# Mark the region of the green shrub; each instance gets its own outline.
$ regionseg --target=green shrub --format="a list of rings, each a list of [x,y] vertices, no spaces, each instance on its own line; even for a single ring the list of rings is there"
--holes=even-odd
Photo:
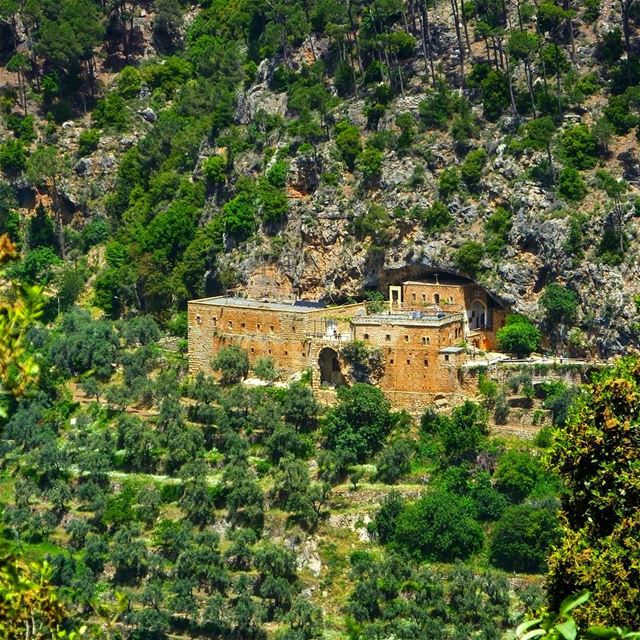
[[[89,129],[82,132],[81,133],[78,139],[78,157],[84,157],[89,155],[98,148],[99,141],[101,136],[99,131],[95,129]]]
[[[125,131],[129,124],[130,118],[126,103],[123,97],[115,93],[111,93],[106,95],[104,99],[98,101],[92,115],[93,122],[100,128],[111,129],[121,132]]]
[[[487,158],[487,152],[483,149],[478,149],[468,153],[464,161],[461,166],[461,178],[469,190],[474,192],[478,190]]]
[[[492,565],[506,571],[524,573],[544,573],[547,568],[547,556],[552,546],[560,540],[559,520],[555,513],[549,508],[526,505],[515,505],[507,509],[496,524],[491,537],[489,548],[489,558]]]
[[[460,174],[458,169],[454,166],[443,169],[438,181],[438,192],[441,198],[447,200],[460,189]]]
[[[221,155],[215,155],[208,158],[203,162],[202,169],[204,175],[208,183],[215,186],[225,184],[227,177],[227,159]]]
[[[142,88],[142,78],[138,69],[132,66],[125,66],[119,74],[116,83],[117,91],[123,98],[128,100],[137,98]]]
[[[406,506],[397,518],[393,540],[393,544],[407,553],[422,560],[450,562],[456,560],[465,560],[480,550],[485,538],[481,527],[474,519],[475,511],[473,500],[447,492],[432,492],[425,495],[417,501]]]
[[[545,314],[547,321],[553,324],[559,323],[571,325],[576,321],[577,317],[578,297],[574,291],[557,283],[552,283],[546,286],[540,299],[540,303],[545,310]]]
[[[419,116],[421,121],[425,127],[430,128],[447,129],[451,117],[455,111],[457,102],[454,95],[444,82],[440,82],[435,90],[427,92],[427,96],[419,105]]]
[[[560,173],[557,186],[558,193],[564,198],[573,202],[578,202],[584,199],[587,193],[587,188],[583,178],[579,171],[572,167],[565,167]]]
[[[434,233],[450,226],[453,220],[448,208],[445,204],[439,201],[435,201],[431,206],[426,209],[420,211],[420,217],[424,231],[427,233]]]
[[[356,167],[361,171],[364,184],[368,185],[376,182],[379,180],[382,168],[383,154],[379,151],[371,146],[367,146],[357,159],[356,163]]]
[[[609,99],[608,104],[604,110],[604,115],[614,127],[615,131],[618,135],[625,135],[630,132],[632,128],[638,124],[638,117],[631,110],[628,98],[624,95],[612,95]]]
[[[541,334],[535,325],[528,319],[523,316],[513,315],[508,315],[506,326],[498,330],[497,335],[498,344],[501,351],[508,353],[512,353],[521,358],[528,356],[531,352],[535,351],[539,348],[541,340]]]
[[[416,45],[416,41],[415,38],[403,30],[398,30],[390,33],[388,40],[388,44],[400,59],[407,59],[413,56]]]
[[[598,158],[597,142],[592,132],[587,125],[579,124],[568,129],[562,134],[560,142],[560,149],[563,157],[568,166],[573,168],[582,170],[594,168],[597,164]]]
[[[346,166],[352,171],[355,167],[355,163],[362,150],[359,129],[345,120],[336,125],[336,145]]]
[[[487,253],[494,255],[499,254],[507,244],[508,236],[512,226],[512,215],[510,211],[502,207],[497,207],[496,209],[487,220],[484,225],[486,236],[486,247]]]
[[[249,363],[247,351],[236,345],[229,345],[231,346],[222,347],[211,362],[211,367],[221,373],[221,382],[224,384],[231,384],[239,382],[246,377],[249,371]]]
[[[484,257],[485,253],[483,246],[474,241],[470,241],[463,244],[456,252],[454,259],[457,268],[460,272],[474,276],[477,274],[480,268],[480,264]]]
[[[523,451],[512,449],[503,454],[498,463],[494,476],[495,488],[503,494],[513,503],[520,503],[529,496],[542,474],[540,463],[529,451]]]
[[[24,170],[26,166],[27,157],[24,145],[20,140],[10,139],[0,145],[0,166],[6,173],[17,173]]]

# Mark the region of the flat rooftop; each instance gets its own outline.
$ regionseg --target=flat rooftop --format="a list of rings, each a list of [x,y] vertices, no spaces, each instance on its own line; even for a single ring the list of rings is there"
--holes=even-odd
[[[188,301],[192,304],[228,307],[260,310],[267,310],[280,311],[294,313],[309,313],[331,308],[321,303],[308,301],[301,301],[289,302],[285,301],[263,300],[230,296],[217,296],[215,297],[206,298]]]
[[[359,324],[363,325],[372,324],[384,324],[409,326],[413,325],[432,326],[439,326],[463,319],[463,314],[458,312],[452,313],[443,312],[435,313],[428,313],[417,311],[406,312],[382,313],[363,316],[356,316],[351,320],[355,324]]]

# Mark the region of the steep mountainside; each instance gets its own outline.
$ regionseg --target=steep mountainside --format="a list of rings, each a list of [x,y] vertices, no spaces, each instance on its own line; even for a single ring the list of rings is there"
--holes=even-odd
[[[88,221],[105,220],[96,241],[108,240],[106,258],[95,262],[97,304],[113,315],[138,308],[167,318],[189,298],[230,286],[334,300],[357,296],[405,278],[440,272],[462,273],[483,283],[499,300],[547,325],[549,341],[607,356],[627,350],[637,342],[638,251],[636,198],[640,177],[636,135],[639,73],[635,41],[637,10],[634,2],[499,3],[486,0],[470,4],[392,0],[345,4],[335,1],[298,3],[206,2],[194,7],[174,2],[106,4],[102,13],[88,0],[94,20],[84,41],[80,35],[55,48],[49,23],[79,29],[74,13],[43,4],[36,16],[7,4],[4,34],[2,165],[6,180],[17,189],[23,212],[40,200],[68,223],[68,245]],[[552,323],[538,303],[540,293],[554,281],[575,291],[580,307],[570,323]],[[25,156],[47,145],[58,152],[57,183]]]

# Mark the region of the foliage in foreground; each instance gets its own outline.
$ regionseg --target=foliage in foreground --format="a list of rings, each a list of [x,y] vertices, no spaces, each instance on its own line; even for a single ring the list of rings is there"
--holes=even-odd
[[[552,450],[551,461],[568,490],[563,505],[563,542],[550,558],[549,590],[552,603],[557,603],[568,594],[587,589],[593,594],[578,616],[589,624],[635,625],[640,618],[640,511],[640,393],[640,362],[633,358],[624,360],[604,372],[578,396],[566,427],[556,438]]]

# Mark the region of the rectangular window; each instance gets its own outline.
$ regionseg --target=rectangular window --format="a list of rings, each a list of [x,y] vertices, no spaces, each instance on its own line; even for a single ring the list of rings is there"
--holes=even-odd
[[[260,331],[259,330],[261,329],[261,325],[262,324],[258,323],[256,325],[256,330]]]
[[[387,341],[391,341],[391,336],[390,334],[386,334],[385,336],[385,340]]]
[[[369,340],[370,337],[368,333],[365,333],[364,336],[364,340]]]
[[[426,358],[424,361],[424,366],[427,367],[429,366],[428,360]]]
[[[229,329],[233,328],[233,323],[232,321],[228,321],[228,328],[231,328]]]
[[[273,332],[274,330],[274,325],[270,325],[270,331]]]
[[[243,330],[246,326],[246,325],[243,321],[243,323],[241,323],[241,327]]]
[[[449,362],[447,361],[449,361],[449,355],[447,354],[445,354],[445,361]]]
[[[409,337],[410,336],[406,335],[403,337],[405,338],[405,342],[409,342]]]
[[[394,365],[392,364],[394,364],[394,360],[392,357],[390,360],[390,364]]]
[[[408,358],[406,362],[408,364],[406,365],[410,365],[411,364],[411,360],[409,359]]]
[[[412,299],[415,303],[416,299],[416,295],[414,292],[412,295]]]

